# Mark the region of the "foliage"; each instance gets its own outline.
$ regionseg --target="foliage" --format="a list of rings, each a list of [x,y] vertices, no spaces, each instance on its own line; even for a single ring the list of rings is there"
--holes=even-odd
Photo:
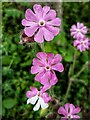
[[[2,63],[3,67],[2,71],[3,79],[2,92],[3,90],[3,117],[5,120],[8,118],[15,118],[15,120],[22,119],[32,118],[33,119],[38,119],[45,116],[48,111],[49,110],[45,110],[45,115],[41,110],[37,112],[33,112],[32,107],[32,105],[27,105],[26,102],[27,99],[25,94],[28,89],[29,89],[30,85],[35,86],[39,88],[40,84],[34,81],[34,75],[30,75],[30,69],[32,62],[32,60],[35,56],[38,51],[41,51],[40,45],[36,43],[30,43],[30,45],[24,45],[26,46],[19,45],[20,38],[20,33],[23,28],[21,24],[21,21],[24,17],[24,12],[28,7],[31,8],[33,3],[18,3],[8,2],[4,3],[3,1],[2,6],[2,30],[3,34],[2,39]],[[62,32],[54,38],[54,40],[49,43],[45,41],[45,50],[48,52],[53,52],[54,54],[58,53],[62,55],[63,57],[63,63],[65,68],[64,72],[59,74],[58,72],[56,73],[58,77],[59,81],[53,88],[54,92],[54,96],[57,96],[60,101],[64,101],[65,94],[68,84],[69,78],[68,78],[70,71],[71,73],[70,66],[72,65],[73,61],[73,57],[75,48],[72,46],[73,41],[72,37],[70,35],[70,31],[69,31],[72,24],[76,23],[78,21],[83,22],[88,28],[90,27],[89,20],[89,7],[88,3],[68,3],[64,2],[62,7],[63,9],[63,23],[64,31]],[[90,106],[89,95],[89,87],[90,81],[88,81],[88,69],[85,69],[85,71],[83,71],[75,82],[73,82],[70,93],[68,98],[68,102],[71,102],[82,108],[82,114],[83,118],[89,110]],[[85,62],[88,61],[88,52],[86,51],[81,53],[77,50],[77,59],[75,69],[75,74],[79,71]],[[88,118],[90,114],[88,112],[87,116]],[[55,5],[53,4],[52,8]],[[38,118],[37,117],[37,116],[41,116]]]

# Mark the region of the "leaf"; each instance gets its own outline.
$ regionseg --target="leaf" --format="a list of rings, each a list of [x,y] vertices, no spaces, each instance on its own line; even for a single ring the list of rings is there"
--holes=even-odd
[[[66,53],[65,57],[64,55],[64,60],[67,62],[72,62],[73,60],[73,55],[72,54],[68,52],[69,53]]]
[[[8,98],[4,100],[3,101],[3,105],[6,109],[10,109],[16,105],[17,104],[17,100],[16,99]]]
[[[11,60],[11,56],[5,55],[3,56],[2,57],[2,64],[5,65],[9,65]]]
[[[57,36],[55,36],[53,41],[60,41],[61,46],[62,45],[66,43],[66,39],[65,34],[64,32],[60,32]]]
[[[22,15],[23,14],[20,10],[13,8],[11,9],[7,9],[5,10],[6,14],[7,15],[10,17],[12,16],[14,18],[19,18],[21,14]],[[6,16],[6,17],[7,17],[8,16]]]

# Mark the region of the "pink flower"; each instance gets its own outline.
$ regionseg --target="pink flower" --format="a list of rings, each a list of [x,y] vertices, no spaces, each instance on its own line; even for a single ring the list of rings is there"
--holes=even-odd
[[[77,22],[77,25],[73,25],[70,30],[71,32],[71,36],[74,36],[72,37],[77,39],[85,37],[85,33],[86,34],[88,30],[86,26],[83,25],[85,24]]]
[[[42,109],[44,109],[48,107],[48,102],[52,99],[50,98],[52,97],[48,96],[48,92],[47,94],[44,89],[43,90],[43,86],[39,92],[37,89],[37,88],[31,86],[30,89],[32,91],[27,91],[26,94],[27,98],[28,96],[27,104],[29,104],[29,103],[34,105],[35,103],[35,108],[34,106],[33,110],[36,111],[40,108],[40,105]],[[37,102],[37,103],[36,104],[36,102]]]
[[[73,45],[77,47],[78,50],[80,50],[80,52],[87,50],[90,48],[90,39],[88,38],[84,38],[86,37],[74,40]]]
[[[33,66],[31,68],[31,73],[33,74],[37,74],[35,78],[35,80],[39,82],[44,85],[48,86],[55,85],[57,82],[57,78],[55,73],[54,70],[56,71],[63,72],[64,68],[62,64],[63,63],[60,63],[62,59],[61,55],[57,54],[56,55],[55,57],[53,53],[51,53],[40,52],[36,54],[36,57],[38,57],[33,59],[33,64],[32,62]]]
[[[81,111],[80,107],[76,107],[75,109],[75,106],[73,104],[67,103],[63,106],[65,107],[60,107],[58,110],[58,114],[60,114],[64,116],[64,117],[61,118],[79,118],[81,117],[75,114],[79,113]]]
[[[54,37],[55,36],[58,34],[60,29],[56,27],[60,26],[61,20],[58,18],[56,18],[56,11],[52,9],[51,10],[49,6],[46,6],[42,7],[41,5],[35,4],[33,7],[34,13],[31,9],[27,9],[25,15],[25,19],[22,20],[22,25],[26,27],[25,28],[24,31],[27,36],[30,37],[34,35],[35,35],[34,38],[35,41],[40,43],[44,42],[44,38],[47,41],[51,41]]]

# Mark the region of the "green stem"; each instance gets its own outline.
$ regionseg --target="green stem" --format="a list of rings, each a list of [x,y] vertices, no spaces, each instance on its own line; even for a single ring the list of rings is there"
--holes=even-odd
[[[70,75],[68,77],[73,76],[74,72],[75,65],[77,56],[77,50],[75,49],[74,57],[72,66],[71,71],[72,69],[71,73],[67,74]],[[69,79],[69,82],[67,90],[65,96],[63,104],[64,103],[66,102],[71,88],[72,82],[73,81],[72,77]]]
[[[82,73],[87,66],[88,62],[88,60],[82,67],[80,71],[75,75],[72,77],[76,78]]]
[[[74,74],[74,70],[76,61],[77,55],[77,50],[75,48],[75,52],[73,60],[72,69],[72,76]]]
[[[12,64],[13,64],[14,58],[13,58],[10,63],[8,68],[11,68]]]
[[[67,90],[65,96],[63,104],[64,102],[64,105],[67,100],[71,87],[72,83],[72,79],[70,79],[69,82]]]
[[[43,52],[45,52],[44,43],[41,43],[40,46]]]

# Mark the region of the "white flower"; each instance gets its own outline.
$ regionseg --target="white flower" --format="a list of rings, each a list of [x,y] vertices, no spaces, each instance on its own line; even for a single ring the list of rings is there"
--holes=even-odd
[[[45,103],[42,97],[38,96],[38,94],[36,96],[32,97],[27,100],[27,104],[31,103],[30,104],[33,104],[34,105],[36,103],[36,105],[34,106],[33,110],[36,111],[39,110],[40,107],[40,105],[42,109],[44,109],[48,107],[48,103]],[[37,102],[37,103],[36,102]]]

